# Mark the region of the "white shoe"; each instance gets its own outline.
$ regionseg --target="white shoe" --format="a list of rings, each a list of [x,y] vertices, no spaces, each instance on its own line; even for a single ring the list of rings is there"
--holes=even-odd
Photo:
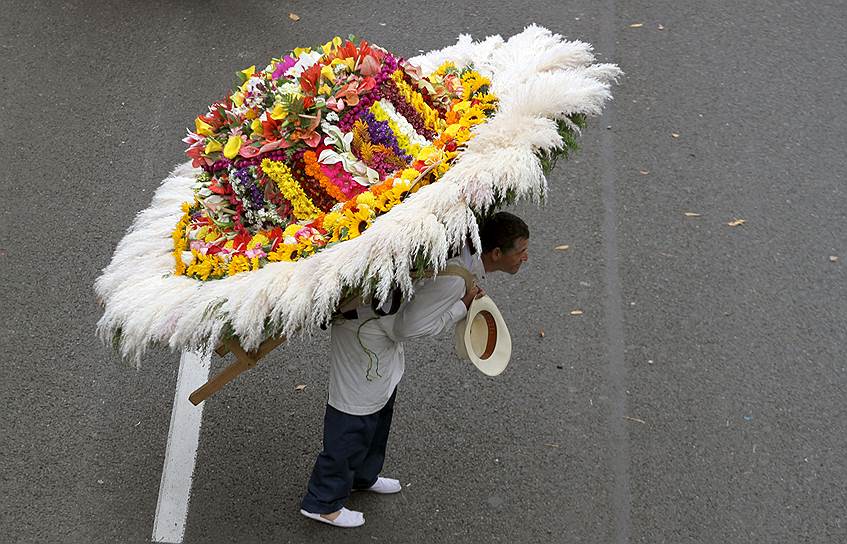
[[[300,513],[309,518],[338,527],[347,528],[357,527],[363,525],[365,521],[362,513],[357,511],[352,511],[346,508],[342,507],[338,516],[333,520],[327,519],[320,514],[308,512],[302,509],[301,508]]]
[[[400,492],[402,488],[399,480],[390,478],[378,477],[377,481],[369,488],[361,489],[361,491],[368,491],[383,494],[391,494]]]

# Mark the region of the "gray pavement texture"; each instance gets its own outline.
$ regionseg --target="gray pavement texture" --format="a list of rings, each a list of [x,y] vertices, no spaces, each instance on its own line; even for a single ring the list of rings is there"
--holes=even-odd
[[[847,543],[847,359],[847,192],[845,188],[847,7],[843,1],[678,2],[674,1],[450,2],[31,2],[2,0],[0,23],[0,124],[7,163],[0,176],[5,197],[0,228],[1,361],[0,368],[0,542],[134,543],[150,540],[179,355],[153,350],[139,372],[125,367],[92,336],[99,313],[91,286],[136,213],[148,206],[152,192],[182,156],[184,130],[199,112],[229,89],[233,72],[296,46],[354,32],[405,56],[454,43],[459,33],[512,35],[531,22],[594,44],[599,58],[619,63],[626,72],[604,117],[594,120],[582,136],[583,150],[551,175],[547,207],[518,206],[532,228],[531,259],[518,276],[493,278],[487,286],[513,331],[514,358],[506,374],[490,380],[451,357],[448,337],[413,344],[400,390],[386,471],[408,484],[398,497],[356,496],[351,506],[366,512],[366,526],[346,532],[303,519],[297,505],[319,444],[327,375],[325,334],[295,342],[212,398],[206,405],[185,542],[332,542]]]

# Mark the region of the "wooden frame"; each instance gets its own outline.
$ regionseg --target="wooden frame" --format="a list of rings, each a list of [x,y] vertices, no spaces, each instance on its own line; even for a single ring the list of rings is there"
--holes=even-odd
[[[190,402],[195,406],[202,402],[245,371],[256,366],[259,360],[288,339],[284,336],[266,339],[257,349],[248,353],[242,347],[238,341],[233,338],[225,341],[214,350],[220,356],[224,356],[231,352],[235,355],[236,361],[232,363],[222,371],[193,392],[189,397]]]

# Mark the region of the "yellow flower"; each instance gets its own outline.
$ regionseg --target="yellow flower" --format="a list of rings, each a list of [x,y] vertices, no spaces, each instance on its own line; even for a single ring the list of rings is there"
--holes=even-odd
[[[199,117],[195,119],[195,131],[198,135],[209,136],[214,134],[213,128]]]
[[[228,140],[224,148],[224,156],[228,159],[232,159],[237,156],[242,144],[242,140],[240,136],[231,135]]]
[[[375,202],[375,197],[371,192],[367,191],[356,196],[356,201],[359,206],[365,205],[363,206],[373,207]]]
[[[208,155],[212,153],[222,151],[223,147],[219,142],[213,139],[209,138],[207,140],[207,144],[204,150],[204,154]]]
[[[423,161],[428,165],[432,165],[444,160],[444,156],[442,150],[431,145],[422,149],[420,153],[416,158],[419,160]]]
[[[298,242],[297,247],[299,257],[304,257],[312,254],[315,250],[311,240],[307,238],[303,238]]]
[[[292,223],[286,227],[283,233],[284,238],[294,237],[297,231],[298,231],[303,227],[296,223]]]
[[[299,58],[302,54],[311,52],[311,48],[302,48],[298,47],[293,50],[293,52],[294,56]]]
[[[253,65],[241,71],[241,72],[244,76],[246,80],[251,78],[255,72],[255,68],[256,69],[255,65]]]
[[[286,109],[281,103],[277,102],[274,105],[273,109],[270,114],[270,117],[275,120],[280,120],[285,119],[289,112]]]
[[[250,263],[248,259],[243,255],[238,254],[231,257],[227,271],[230,276],[246,271],[250,271]]]
[[[335,81],[335,75],[331,66],[326,66],[326,65],[321,68],[321,77],[330,81],[334,83]]]
[[[327,96],[332,94],[332,90],[328,85],[324,84],[318,89],[318,93],[322,95],[327,95]]]
[[[342,217],[342,214],[338,212],[330,212],[325,215],[323,222],[323,226],[327,231],[332,231]]]
[[[420,173],[416,169],[412,168],[407,168],[402,171],[401,179],[410,181],[414,180],[418,177]]]
[[[221,233],[217,229],[211,228],[210,229],[202,241],[209,242],[214,242],[221,237]]]
[[[295,218],[299,220],[304,219],[313,219],[319,215],[320,211],[303,191],[303,190],[297,182],[292,176],[289,167],[282,162],[263,159],[261,164],[262,168],[266,175],[276,183],[282,194],[292,205]]]
[[[450,125],[448,125],[444,132],[444,133],[453,138],[455,138],[461,128],[462,128],[460,124],[456,123]]]
[[[453,105],[451,109],[461,114],[471,108],[472,104],[469,100],[464,100]]]
[[[263,128],[261,120],[257,118],[252,121],[251,126],[251,133],[254,134],[262,135],[263,133]]]
[[[210,258],[213,264],[213,269],[211,273],[212,276],[220,278],[225,276],[227,272],[227,264],[225,260],[215,255]]]
[[[351,71],[355,68],[355,62],[353,58],[345,58],[343,59],[339,58],[335,58],[330,64],[330,66],[335,67],[336,65],[343,64]]]
[[[346,235],[343,239],[352,239],[361,235],[361,232],[365,230],[369,225],[368,221],[360,219],[353,214],[345,215],[344,221],[342,219],[341,228],[347,228]]]
[[[254,235],[246,246],[250,249],[255,248],[257,244],[263,247],[271,242],[270,241],[265,234],[260,232]]]
[[[349,211],[350,215],[353,218],[359,219],[361,221],[371,221],[375,214],[375,210],[369,205],[364,203],[361,203],[356,206],[356,212]]]
[[[187,267],[186,274],[193,277],[198,277],[205,282],[210,276],[219,276],[221,275],[216,264],[216,256],[205,256],[194,251],[193,252],[194,259],[192,264]]]
[[[182,248],[175,248],[173,254],[175,261],[175,266],[174,275],[184,275],[187,268],[185,264],[182,259]]]
[[[339,36],[335,36],[333,39],[322,46],[323,53],[326,54],[330,53],[342,45],[342,40]]]
[[[463,88],[463,98],[466,100],[470,98],[482,87],[490,84],[490,80],[475,71],[471,71],[462,76],[461,80]]]
[[[396,192],[394,188],[384,191],[378,198],[375,206],[379,211],[384,212],[390,211],[396,204],[400,203],[400,193]]]
[[[233,93],[230,98],[235,105],[239,107],[243,105],[244,99],[245,97],[244,92],[240,91],[236,91],[238,92]]]
[[[459,124],[459,128],[455,136],[457,143],[461,144],[469,140],[472,135],[470,131],[467,127],[463,127]]]
[[[395,180],[392,187],[391,191],[395,191],[399,195],[404,192],[409,190],[411,185],[410,181],[404,178],[400,178],[402,179]],[[414,171],[417,177],[417,171],[413,169],[409,169]]]
[[[275,251],[268,254],[268,259],[273,262],[290,262],[295,260],[298,258],[297,251],[297,244],[280,244]]]

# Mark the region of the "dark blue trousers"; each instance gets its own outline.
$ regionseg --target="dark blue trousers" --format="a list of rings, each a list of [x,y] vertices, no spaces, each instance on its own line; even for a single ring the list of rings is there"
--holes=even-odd
[[[322,514],[338,511],[344,505],[353,489],[366,489],[375,483],[383,467],[387,442],[391,424],[396,393],[396,389],[387,403],[379,412],[363,416],[350,415],[327,405],[324,421],[323,450],[318,456],[308,484],[308,490],[300,506],[308,512]]]

